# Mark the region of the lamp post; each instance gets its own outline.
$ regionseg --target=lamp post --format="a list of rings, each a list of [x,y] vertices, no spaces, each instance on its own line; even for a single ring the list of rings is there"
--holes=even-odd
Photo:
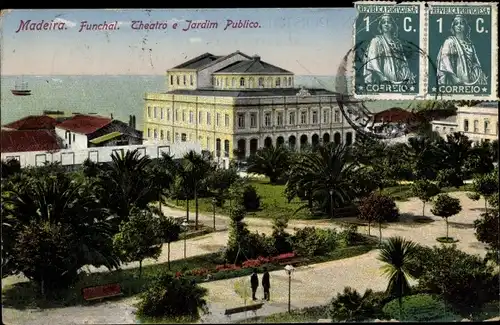
[[[184,237],[184,259],[186,259],[186,241],[188,225],[189,225],[187,221],[188,220],[184,220],[182,224],[182,226],[185,232]]]
[[[212,198],[213,212],[213,229],[215,233],[216,230],[216,223],[215,219],[216,209],[216,198],[214,197]]]
[[[286,265],[285,268],[286,273],[288,274],[289,279],[288,288],[289,286],[288,299],[288,312],[291,313],[291,275],[294,270],[294,267],[291,265]]]
[[[333,191],[334,193],[333,189],[331,189],[329,190],[330,198],[331,212],[331,216],[333,220],[334,215],[334,211],[333,198]]]

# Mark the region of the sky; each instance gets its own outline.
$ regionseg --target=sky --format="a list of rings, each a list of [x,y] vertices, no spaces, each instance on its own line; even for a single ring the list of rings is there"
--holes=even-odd
[[[207,52],[217,55],[229,54],[238,50],[249,55],[260,55],[262,60],[300,75],[335,75],[342,58],[352,46],[352,31],[356,13],[354,8],[273,9],[273,8],[260,9],[122,10],[14,10],[1,13],[1,75],[163,75],[167,69]],[[22,24],[26,29],[31,24],[50,22],[64,22],[65,30],[19,30]],[[117,22],[118,30],[80,30],[85,20],[88,25]],[[217,23],[217,28],[196,29],[190,28],[186,30],[188,20],[195,22],[211,21]],[[167,29],[146,30],[135,29],[140,23],[167,23]],[[250,22],[254,28],[226,28],[228,20]]]

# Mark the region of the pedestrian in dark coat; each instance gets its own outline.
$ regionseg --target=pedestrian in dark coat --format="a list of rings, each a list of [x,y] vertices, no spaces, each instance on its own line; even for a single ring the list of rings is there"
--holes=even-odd
[[[257,269],[254,268],[250,281],[251,285],[252,293],[252,300],[256,301],[256,292],[259,285],[258,277],[257,273]]]
[[[262,284],[264,291],[264,300],[270,301],[270,276],[268,272],[266,267],[264,267],[264,273],[262,279]]]

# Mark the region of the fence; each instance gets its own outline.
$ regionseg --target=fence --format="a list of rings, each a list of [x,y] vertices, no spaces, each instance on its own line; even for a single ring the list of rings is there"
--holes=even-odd
[[[171,155],[175,158],[180,158],[186,153],[192,150],[201,154],[201,147],[199,143],[191,142],[170,143],[166,142],[162,143],[147,143],[143,145],[120,146],[104,147],[95,147],[79,150],[66,149],[50,152],[44,151],[22,152],[13,152],[1,153],[1,160],[15,159],[19,161],[22,168],[30,166],[42,166],[46,163],[55,162],[60,162],[61,165],[70,166],[81,165],[87,159],[96,162],[110,162],[112,154],[138,149],[141,156],[146,155],[153,159],[161,157],[162,153],[166,153]]]

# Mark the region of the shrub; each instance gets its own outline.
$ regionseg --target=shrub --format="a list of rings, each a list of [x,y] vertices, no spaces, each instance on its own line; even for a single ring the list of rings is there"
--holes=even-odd
[[[199,311],[206,312],[208,311],[206,302],[204,298],[207,293],[207,289],[200,287],[194,283],[182,277],[176,279],[171,273],[163,273],[154,277],[145,291],[141,293],[137,311],[138,316],[145,317],[173,317],[188,316],[194,318],[199,318]]]
[[[362,236],[358,233],[358,229],[357,225],[346,223],[341,225],[342,230],[341,231],[338,236],[339,242],[344,247],[353,245],[362,241]]]
[[[376,222],[379,224],[379,228],[380,242],[382,239],[382,234],[381,227],[382,223],[387,222],[396,222],[399,218],[399,211],[394,201],[391,197],[383,195],[377,193],[373,193],[368,196],[362,199],[359,206],[359,217],[360,219],[368,221],[368,229],[370,235],[370,226],[372,222]]]
[[[386,318],[393,319],[397,319],[401,321],[423,322],[436,321],[438,320],[443,321],[455,321],[460,319],[460,317],[448,311],[447,310],[445,304],[442,300],[435,296],[427,294],[418,294],[410,296],[403,297],[403,303],[400,317],[400,311],[398,299],[395,299],[386,304],[383,308],[383,312]]]
[[[300,229],[296,229],[296,233],[292,238],[292,245],[293,249],[298,255],[311,257],[314,256],[323,255],[334,250],[338,244],[338,234],[333,229],[317,229],[313,227],[307,227]]]
[[[349,287],[345,287],[343,293],[338,293],[337,296],[332,299],[329,305],[328,311],[329,317],[333,320],[339,322],[348,321],[362,321],[373,317],[376,313],[373,303],[373,301],[368,298],[374,293],[371,289],[366,290],[364,294],[360,295],[357,291]]]
[[[246,210],[249,211],[254,211],[259,209],[260,207],[260,197],[257,192],[255,187],[249,184],[245,184],[244,186],[243,193],[243,204]]]
[[[425,260],[420,260],[420,276],[418,279],[418,287],[422,290],[442,296],[446,301],[451,303],[457,309],[467,315],[487,302],[497,298],[499,290],[498,275],[497,271],[483,259],[478,256],[468,254],[458,249],[456,245],[448,246],[441,245],[421,255]]]

